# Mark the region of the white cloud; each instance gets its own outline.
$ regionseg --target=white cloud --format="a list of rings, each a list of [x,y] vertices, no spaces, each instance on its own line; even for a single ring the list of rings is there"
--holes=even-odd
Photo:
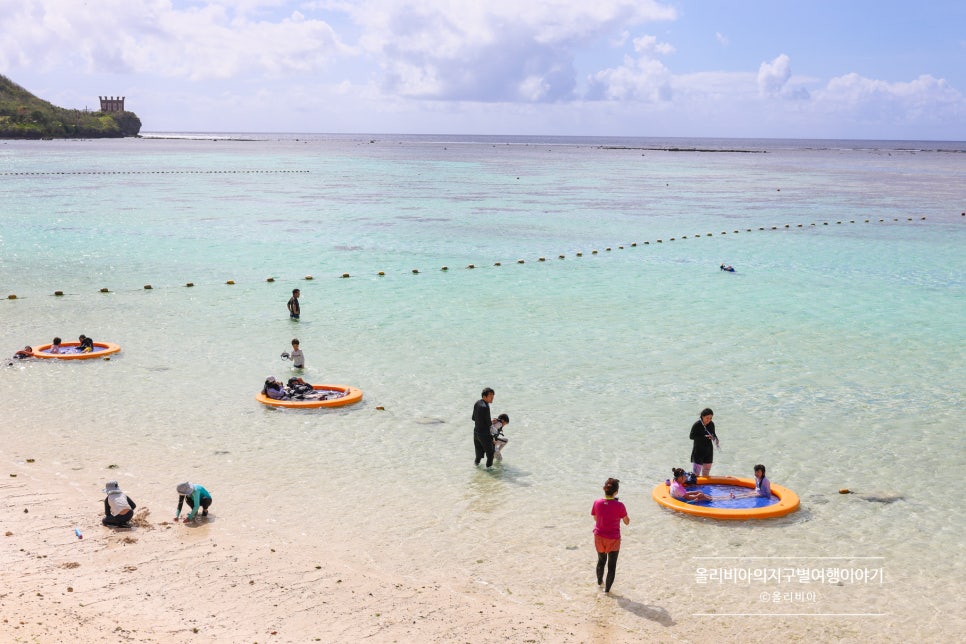
[[[824,89],[813,93],[823,111],[830,113],[846,114],[871,120],[890,123],[911,122],[921,120],[931,121],[958,116],[960,122],[966,119],[966,105],[963,94],[951,86],[943,79],[937,79],[930,75],[922,75],[909,82],[889,82],[866,78],[853,72],[830,80]]]
[[[758,73],[758,85],[760,96],[776,96],[780,94],[788,81],[791,77],[790,59],[786,54],[781,54],[772,61],[761,63]]]
[[[65,0],[0,0],[0,33],[18,35],[0,40],[0,65],[7,67],[13,64],[46,69],[81,64],[88,73],[143,73],[197,80],[231,77],[240,74],[281,75],[318,69],[348,51],[327,23],[307,18],[296,10],[275,21],[260,19],[260,15],[279,6],[279,0],[248,0],[236,3],[201,3],[178,9],[166,0],[101,0],[94,5]]]
[[[646,35],[639,38],[634,39],[633,43],[635,51],[640,54],[648,54],[667,55],[674,53],[675,49],[671,44],[658,42],[656,37],[651,35]]]
[[[572,99],[576,85],[574,58],[577,51],[598,39],[611,37],[615,32],[650,21],[674,19],[674,10],[653,0],[600,0],[590,3],[561,0],[537,0],[521,3],[517,0],[493,0],[478,3],[459,0],[377,0],[350,9],[352,18],[365,31],[359,43],[378,61],[383,70],[383,88],[387,93],[441,100],[475,100],[484,101],[525,100],[555,101]]]
[[[635,59],[629,56],[624,59],[623,65],[598,72],[591,77],[586,98],[593,100],[628,101],[651,103],[670,101],[672,97],[672,75],[666,66],[654,58],[643,56]]]
[[[673,53],[676,49],[668,43],[660,42],[652,35],[645,35],[632,40],[637,57],[625,56],[623,64],[615,68],[605,69],[595,73],[589,78],[586,98],[593,100],[625,100],[655,103],[672,100],[672,75],[670,70],[656,57]]]

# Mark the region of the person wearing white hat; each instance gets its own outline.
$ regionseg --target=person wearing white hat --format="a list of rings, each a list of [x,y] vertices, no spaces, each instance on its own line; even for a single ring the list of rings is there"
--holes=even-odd
[[[108,495],[104,500],[105,516],[102,520],[102,525],[113,527],[122,527],[127,526],[133,517],[136,504],[132,499],[122,492],[117,481],[108,481],[103,491]]]
[[[277,380],[274,376],[269,376],[265,381],[262,392],[262,394],[272,399],[281,400],[286,400],[290,398],[282,383]]]
[[[178,521],[185,501],[192,510],[189,515],[185,518],[185,522],[194,520],[199,509],[202,509],[202,516],[208,516],[208,509],[212,502],[212,498],[209,492],[202,486],[186,481],[177,485],[177,491],[179,495],[178,507],[174,521]]]

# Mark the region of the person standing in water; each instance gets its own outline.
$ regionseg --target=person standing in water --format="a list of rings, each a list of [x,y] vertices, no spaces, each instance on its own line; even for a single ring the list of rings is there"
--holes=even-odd
[[[475,403],[473,410],[472,417],[474,424],[475,465],[479,465],[484,455],[486,456],[486,468],[492,467],[495,451],[494,443],[490,429],[492,424],[490,408],[489,406],[492,402],[495,394],[492,388],[487,387],[482,390],[481,399]]]
[[[592,507],[591,515],[595,520],[596,524],[594,529],[595,541],[595,546],[598,556],[596,571],[597,582],[598,586],[604,586],[604,592],[609,593],[614,581],[621,540],[620,529],[620,522],[629,525],[629,517],[625,506],[616,496],[619,490],[619,480],[614,478],[608,478],[603,487],[604,498],[596,500]],[[605,564],[607,569],[606,584],[604,577]]]
[[[304,368],[304,354],[300,348],[300,342],[297,338],[293,338],[291,342],[292,346],[292,353],[284,352],[280,355],[284,359],[292,360],[294,368],[299,369]]]
[[[292,295],[287,305],[288,310],[290,314],[290,319],[299,320],[300,316],[300,307],[299,302],[300,290],[296,288],[292,290]]]
[[[691,455],[692,470],[695,475],[709,476],[713,461],[714,446],[720,446],[713,421],[713,412],[709,407],[701,411],[699,420],[693,424],[690,433],[690,438],[693,442],[693,447]]]

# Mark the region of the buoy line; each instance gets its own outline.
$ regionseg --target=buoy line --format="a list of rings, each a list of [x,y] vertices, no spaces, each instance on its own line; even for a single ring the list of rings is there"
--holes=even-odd
[[[781,227],[777,226],[739,229],[734,229],[730,234],[738,234],[759,231],[792,229],[792,224],[785,224]],[[835,225],[862,223],[890,223],[888,218],[868,218],[857,220],[836,220]],[[313,275],[309,274],[301,278],[281,278],[269,275],[263,282],[270,283],[281,281],[288,283],[298,280],[311,281],[316,279]],[[668,242],[706,237],[714,237],[714,233],[708,232],[667,238]],[[617,245],[616,249],[634,248],[652,244],[650,240],[639,242],[631,242]],[[122,292],[134,292],[158,290],[150,283],[138,288],[128,288]],[[192,288],[201,283],[190,281],[183,284],[163,286],[158,288]],[[80,295],[80,293],[70,294],[60,290],[55,290],[50,294],[60,299],[70,295]],[[102,286],[98,293],[111,294],[119,292]],[[807,227],[828,226],[830,222],[824,221],[819,223],[811,222]],[[903,218],[908,222],[925,221],[927,217],[923,216],[917,219],[910,217]],[[351,274],[343,271],[335,279],[351,279]],[[482,268],[485,266],[471,263],[465,266],[466,270]],[[7,294],[6,300],[15,300],[22,299],[16,293]],[[231,278],[220,284],[228,286],[235,286],[237,282]],[[413,275],[419,275],[423,272],[416,267],[408,271]],[[547,256],[539,256],[535,262],[547,263]],[[578,258],[584,257],[585,251],[575,251],[574,256]],[[448,266],[444,265],[438,271],[445,273],[451,272]],[[588,253],[594,257],[600,254],[598,249],[593,249]],[[382,278],[387,275],[387,271],[378,271],[375,275]],[[496,261],[491,266],[495,268],[503,266],[504,262]],[[527,261],[521,258],[514,262],[519,265],[525,265]],[[567,255],[558,253],[557,260],[565,260]],[[652,243],[663,244],[665,238],[658,238]],[[794,224],[795,229],[803,229],[805,224]],[[893,217],[890,222],[900,222],[900,218]],[[605,251],[611,251],[616,247],[606,246]],[[728,235],[729,231],[721,231],[718,235]],[[299,172],[297,171],[278,171],[282,172]],[[966,211],[961,216],[966,217]]]
[[[138,170],[116,171],[57,171],[35,172],[1,172],[0,176],[34,176],[81,175],[137,175],[160,174],[270,174],[312,173],[310,170],[265,170],[243,169],[241,170]]]

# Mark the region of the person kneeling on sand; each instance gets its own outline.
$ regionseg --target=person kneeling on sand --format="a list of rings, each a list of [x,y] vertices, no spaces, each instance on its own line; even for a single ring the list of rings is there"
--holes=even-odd
[[[202,509],[202,516],[208,516],[208,509],[212,502],[212,498],[209,492],[202,486],[185,481],[177,485],[177,490],[179,497],[176,516],[173,521],[178,522],[185,500],[192,509],[189,515],[185,518],[185,522],[193,521],[199,509]]]
[[[103,491],[108,495],[104,500],[105,516],[102,520],[103,526],[116,527],[127,527],[134,515],[134,511],[136,504],[132,499],[122,492],[117,481],[108,481]]]

